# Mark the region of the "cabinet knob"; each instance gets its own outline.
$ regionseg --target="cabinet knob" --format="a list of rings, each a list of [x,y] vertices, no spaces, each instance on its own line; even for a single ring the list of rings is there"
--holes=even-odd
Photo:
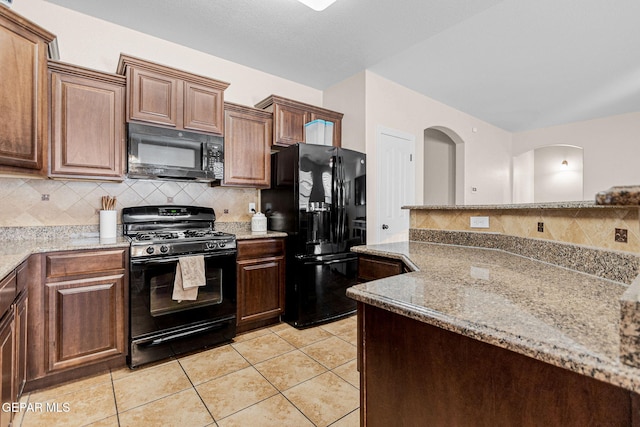
[[[386,224],[382,224],[382,229],[385,230],[389,229],[389,226]]]

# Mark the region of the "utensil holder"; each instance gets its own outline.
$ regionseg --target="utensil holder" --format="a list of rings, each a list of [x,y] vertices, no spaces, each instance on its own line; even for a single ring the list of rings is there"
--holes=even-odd
[[[117,210],[100,210],[100,243],[115,243],[116,239],[117,221]]]

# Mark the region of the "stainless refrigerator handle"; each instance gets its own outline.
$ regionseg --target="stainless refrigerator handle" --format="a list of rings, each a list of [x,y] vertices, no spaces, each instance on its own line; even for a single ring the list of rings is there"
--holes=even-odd
[[[337,155],[332,158],[332,198],[331,209],[332,217],[339,212],[339,205],[338,201],[339,193],[339,159]],[[339,226],[338,222],[332,219],[331,224],[331,243],[339,243]]]

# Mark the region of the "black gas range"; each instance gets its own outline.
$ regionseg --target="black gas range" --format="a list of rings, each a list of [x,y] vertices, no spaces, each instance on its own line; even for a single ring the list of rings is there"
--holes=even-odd
[[[215,230],[215,211],[210,208],[195,206],[137,206],[123,209],[122,221],[125,235],[131,240],[130,259],[130,346],[129,363],[131,367],[183,353],[230,342],[235,335],[236,327],[236,240],[233,234],[223,233]],[[195,299],[176,298],[176,271],[185,264],[200,263],[204,273],[204,280],[199,284]]]

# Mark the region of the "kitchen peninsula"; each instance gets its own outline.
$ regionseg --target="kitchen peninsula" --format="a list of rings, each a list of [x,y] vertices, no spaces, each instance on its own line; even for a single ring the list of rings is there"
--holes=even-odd
[[[400,260],[410,272],[358,285],[349,289],[348,294],[359,302],[359,358],[361,377],[361,423],[366,425],[640,425],[640,371],[633,342],[637,342],[633,321],[638,298],[638,257],[635,253],[508,235],[498,232],[485,233],[466,230],[416,229],[414,206],[412,208],[412,227],[409,242],[362,246],[352,249],[363,256]],[[609,216],[616,207],[572,206],[547,206],[543,209],[600,209]],[[554,257],[571,259],[566,264],[585,265],[582,272],[548,261]],[[473,212],[474,208],[457,207],[459,211]],[[491,206],[484,206],[485,211],[495,213]]]

